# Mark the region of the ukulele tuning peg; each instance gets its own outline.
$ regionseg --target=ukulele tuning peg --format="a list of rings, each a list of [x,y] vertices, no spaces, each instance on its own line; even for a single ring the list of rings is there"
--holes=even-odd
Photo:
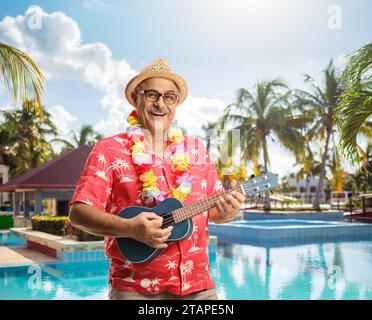
[[[270,188],[269,190],[272,195],[274,193]]]
[[[251,178],[255,178],[255,175],[253,174],[249,177]]]
[[[264,196],[262,195],[264,194],[260,193],[259,192],[258,197],[262,198]]]

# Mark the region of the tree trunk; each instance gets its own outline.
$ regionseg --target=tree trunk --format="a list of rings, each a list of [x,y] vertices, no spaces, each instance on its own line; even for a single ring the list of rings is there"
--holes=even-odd
[[[325,174],[326,161],[331,133],[331,129],[328,129],[327,132],[326,142],[324,152],[322,156],[322,159],[320,171],[318,186],[316,192],[315,198],[313,206],[315,210],[320,210],[320,203],[323,186],[323,181]]]
[[[311,203],[310,200],[310,176],[307,172],[306,177],[305,194],[305,203],[308,204],[306,203]]]
[[[268,171],[268,157],[267,150],[266,137],[264,137],[263,144],[263,149],[264,165],[265,175]],[[264,209],[265,211],[269,211],[271,209],[270,202],[270,191],[268,190],[266,191],[265,192],[265,196]]]

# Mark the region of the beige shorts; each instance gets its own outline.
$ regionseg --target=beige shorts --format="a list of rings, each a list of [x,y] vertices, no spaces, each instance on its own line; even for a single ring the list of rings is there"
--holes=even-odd
[[[150,295],[142,294],[134,292],[123,291],[112,289],[110,285],[109,292],[109,300],[219,300],[215,289],[208,289],[192,293],[188,295],[184,296],[180,296],[168,293],[161,293],[154,295]]]

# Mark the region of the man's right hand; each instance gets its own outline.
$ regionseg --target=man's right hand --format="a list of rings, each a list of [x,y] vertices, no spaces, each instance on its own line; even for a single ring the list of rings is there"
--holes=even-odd
[[[133,218],[129,219],[131,226],[132,231],[131,234],[131,238],[144,243],[151,247],[159,249],[163,249],[168,246],[165,242],[169,237],[173,228],[172,226],[162,229],[163,218],[159,216],[152,212],[142,212]]]

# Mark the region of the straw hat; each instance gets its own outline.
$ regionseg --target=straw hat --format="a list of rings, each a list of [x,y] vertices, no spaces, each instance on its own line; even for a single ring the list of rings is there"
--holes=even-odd
[[[135,96],[135,89],[138,84],[143,81],[149,78],[154,77],[161,77],[169,79],[175,82],[180,92],[178,104],[182,103],[185,99],[187,95],[188,91],[188,87],[186,81],[180,76],[172,72],[172,71],[167,62],[163,59],[158,59],[153,61],[144,67],[139,74],[130,80],[125,89],[125,93],[126,97],[132,106],[136,107],[136,104],[134,100]]]

